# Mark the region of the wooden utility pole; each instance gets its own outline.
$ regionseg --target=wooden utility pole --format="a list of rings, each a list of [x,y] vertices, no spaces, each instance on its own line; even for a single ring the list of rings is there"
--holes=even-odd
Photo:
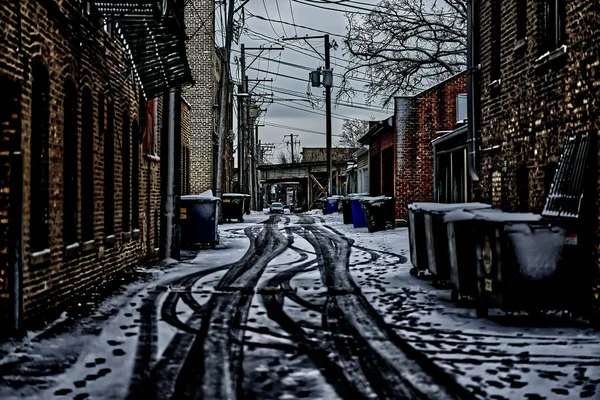
[[[234,2],[234,0],[229,0],[227,18],[225,44],[225,62],[221,72],[221,83],[220,87],[221,95],[221,101],[219,113],[219,139],[216,188],[216,196],[219,197],[222,195],[222,185],[224,165],[224,149],[227,125],[226,123],[229,87],[230,65],[231,48],[233,36]]]

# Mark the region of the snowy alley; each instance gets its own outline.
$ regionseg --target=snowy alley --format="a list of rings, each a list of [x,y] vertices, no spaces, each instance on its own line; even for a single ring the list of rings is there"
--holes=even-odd
[[[444,398],[517,399],[600,398],[600,333],[562,315],[546,315],[533,320],[528,316],[492,313],[488,319],[479,319],[469,302],[458,305],[450,301],[450,290],[436,289],[428,279],[410,276],[408,233],[406,228],[374,233],[342,224],[341,214],[325,215],[317,212],[297,215],[252,214],[242,223],[220,225],[221,241],[217,248],[187,254],[183,261],[141,270],[145,278],[131,283],[93,309],[89,315],[74,319],[66,316],[44,331],[34,332],[22,341],[2,344],[0,348],[0,398],[5,399],[149,399],[193,398],[216,399],[273,399]]]

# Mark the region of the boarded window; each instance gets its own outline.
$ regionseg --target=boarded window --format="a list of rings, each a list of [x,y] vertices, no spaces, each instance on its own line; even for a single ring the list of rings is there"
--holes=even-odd
[[[516,0],[516,25],[517,39],[521,39],[525,37],[527,33],[527,6],[528,0]]]
[[[491,15],[491,80],[493,81],[500,78],[501,62],[501,11],[502,13],[501,4],[501,0],[492,0]]]
[[[82,201],[82,237],[83,241],[88,241],[94,239],[94,140],[94,119],[93,100],[91,90],[87,87],[83,90],[82,101],[82,120],[81,151],[82,155],[81,162],[81,171],[82,177],[81,181]]]
[[[32,73],[33,77],[32,86],[31,143],[31,171],[30,194],[30,223],[31,253],[49,248],[49,194],[50,190],[49,181],[49,80],[47,70],[39,64],[35,64]]]
[[[64,121],[63,128],[63,238],[66,245],[77,242],[78,202],[78,148],[77,115],[77,92],[74,84],[70,82],[65,85],[65,94],[63,106]]]

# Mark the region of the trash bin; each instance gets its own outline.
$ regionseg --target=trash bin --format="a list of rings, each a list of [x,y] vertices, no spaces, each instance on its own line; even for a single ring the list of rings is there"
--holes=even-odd
[[[476,239],[477,286],[478,290],[477,303],[477,317],[487,317],[489,308],[498,308],[506,312],[523,311],[534,313],[540,310],[560,309],[569,308],[571,294],[576,291],[574,284],[577,279],[577,272],[572,270],[574,266],[561,262],[565,241],[565,229],[542,220],[542,216],[529,213],[482,212],[473,210],[474,218],[479,220]]]
[[[218,209],[221,199],[213,196],[211,190],[199,195],[189,195],[181,196],[180,203],[181,247],[189,249],[201,245],[208,245],[214,248],[219,241],[218,226]]]
[[[224,193],[221,198],[222,202],[222,207],[223,217],[224,221],[229,222],[233,219],[236,219],[239,223],[244,221],[243,217],[246,210],[245,204],[247,200],[249,204],[249,195],[247,199],[246,196],[248,195],[233,193]]]
[[[446,223],[448,244],[448,260],[450,271],[450,280],[452,285],[451,300],[456,301],[463,297],[477,298],[478,293],[477,278],[476,241],[478,232],[477,227],[477,221],[474,217],[474,214],[464,210],[456,210],[444,214],[444,223]],[[500,212],[502,211],[490,209],[485,212]]]
[[[243,197],[244,195],[244,211],[246,215],[249,215],[251,213],[250,206],[250,200],[251,196],[248,194],[242,194]]]
[[[330,214],[332,213],[339,212],[339,203],[341,196],[332,196],[327,198],[326,206],[326,210],[327,210],[326,214]]]
[[[418,276],[428,270],[434,275],[436,280],[450,280],[450,271],[448,261],[448,252],[447,229],[443,222],[444,214],[454,210],[467,209],[489,209],[492,205],[481,203],[413,203],[408,206],[409,228],[409,238],[411,261],[414,268],[410,270],[411,275]]]
[[[364,196],[359,200],[363,208],[369,232],[373,232],[386,230],[388,221],[393,229],[394,226],[394,205],[393,198],[384,196],[372,197],[368,197]]]
[[[354,228],[360,228],[367,227],[367,223],[366,218],[364,211],[360,202],[361,196],[357,196],[350,199],[352,214],[352,220]]]
[[[367,196],[367,193],[353,193],[342,197],[340,200],[341,201],[343,217],[343,224],[349,224],[353,223],[352,214],[351,199],[358,196]]]

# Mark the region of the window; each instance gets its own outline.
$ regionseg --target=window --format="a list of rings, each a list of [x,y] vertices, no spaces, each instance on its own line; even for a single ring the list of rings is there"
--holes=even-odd
[[[104,214],[104,233],[106,237],[114,234],[114,105],[109,101],[106,108],[106,128],[104,136]]]
[[[468,116],[467,103],[467,94],[465,93],[461,93],[457,95],[456,100],[456,123],[461,122],[465,120],[467,120]]]
[[[130,187],[131,153],[130,119],[128,113],[125,113],[123,120],[122,143],[122,214],[122,232],[129,232],[131,227],[130,225],[131,193]]]
[[[544,51],[552,51],[564,44],[566,35],[565,30],[565,4],[564,0],[544,0]]]
[[[74,84],[70,82],[65,85],[65,94],[63,106],[64,119],[63,130],[63,236],[64,244],[67,245],[77,242],[78,200],[78,148],[77,115],[78,102],[77,101],[77,92]]]
[[[30,251],[34,253],[49,248],[49,195],[50,191],[49,182],[49,81],[48,74],[45,68],[39,64],[35,64],[32,73],[33,78],[32,85],[31,147],[30,218]]]
[[[494,81],[500,79],[501,59],[501,0],[492,0],[491,15],[491,80]]]
[[[82,178],[81,182],[82,200],[82,241],[94,240],[94,141],[94,121],[93,100],[91,90],[87,87],[83,90],[82,103],[82,135],[81,151],[82,155],[81,160]],[[101,108],[103,111],[103,99],[101,99]],[[102,126],[102,121],[99,125]]]
[[[517,39],[522,39],[526,37],[527,31],[527,0],[516,0],[516,27]]]
[[[143,145],[143,150],[145,154],[156,155],[158,154],[157,141],[158,127],[157,122],[158,103],[156,99],[152,99],[147,102],[145,113],[145,117],[143,125],[143,135],[142,139]]]
[[[140,151],[140,135],[138,121],[134,121],[132,131],[133,129],[132,166],[132,229],[139,229],[139,203],[140,199],[139,182],[139,173]]]

